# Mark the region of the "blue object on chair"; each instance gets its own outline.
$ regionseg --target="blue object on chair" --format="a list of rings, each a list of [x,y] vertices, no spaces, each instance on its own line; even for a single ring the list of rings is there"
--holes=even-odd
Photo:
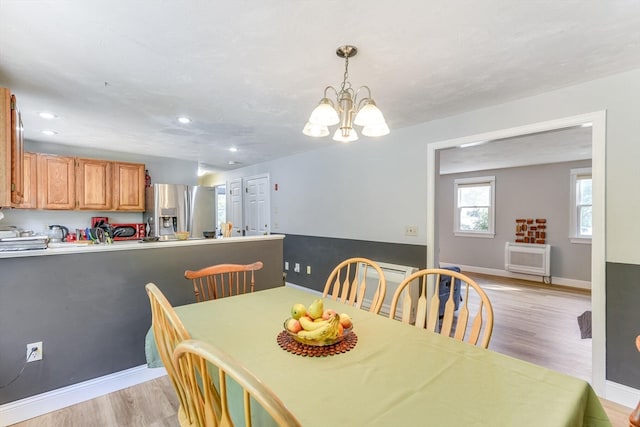
[[[449,297],[451,284],[451,276],[441,276],[439,286],[439,316],[444,316],[445,305]],[[460,279],[455,278],[454,283],[454,311],[458,310],[461,299],[461,286]],[[457,272],[461,271],[459,267],[453,266],[447,267],[441,267],[441,268]]]

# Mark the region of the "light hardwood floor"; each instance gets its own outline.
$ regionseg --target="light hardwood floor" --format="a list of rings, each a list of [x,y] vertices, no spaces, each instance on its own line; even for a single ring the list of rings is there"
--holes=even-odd
[[[486,291],[494,307],[495,324],[489,349],[553,369],[589,381],[591,376],[591,339],[581,339],[576,317],[591,307],[590,295],[582,290],[570,291],[537,283],[469,273]],[[18,427],[90,427],[177,426],[177,402],[168,377],[163,377],[14,425]],[[614,427],[628,427],[629,408],[601,399],[604,407]]]

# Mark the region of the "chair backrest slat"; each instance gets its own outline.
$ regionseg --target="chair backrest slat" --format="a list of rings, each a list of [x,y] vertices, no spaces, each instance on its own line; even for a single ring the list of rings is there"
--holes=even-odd
[[[379,313],[385,297],[386,291],[386,281],[384,273],[379,265],[373,261],[366,258],[358,257],[353,257],[345,260],[339,263],[330,274],[325,284],[323,293],[323,297],[331,297],[333,300],[359,308],[364,308],[363,303],[365,299],[366,289],[369,285],[375,286],[371,303],[369,307],[369,312]],[[373,269],[379,278],[371,283],[373,278],[370,274]]]
[[[148,283],[145,287],[147,293],[150,301],[152,320],[152,330],[154,335],[154,339],[161,359],[178,398],[179,404],[179,418],[182,422],[186,420],[186,425],[190,425],[195,422],[194,413],[189,411],[187,393],[179,380],[178,375],[172,363],[173,352],[179,343],[190,338],[189,334],[184,327],[168,300],[159,288],[153,283]]]
[[[254,411],[252,400],[258,403],[275,422],[278,426],[297,427],[302,425],[280,399],[261,381],[237,361],[221,350],[208,343],[196,340],[187,340],[177,346],[173,355],[173,362],[179,374],[179,380],[190,393],[188,401],[193,411],[200,413],[198,420],[202,420],[200,426],[234,427],[230,406],[235,407],[242,403],[242,413],[246,426],[252,426],[252,415]],[[232,381],[236,383],[242,388],[242,395],[229,395],[229,386]],[[238,399],[238,405],[230,405],[230,399]],[[213,376],[218,376],[218,388],[214,385]]]
[[[190,270],[184,271],[185,278],[192,280],[195,298],[197,302],[215,299],[254,291],[255,287],[255,271],[262,269],[264,264],[260,261],[246,265],[240,264],[220,264],[207,267],[194,271]]]
[[[422,328],[485,348],[488,347],[493,328],[493,310],[487,294],[474,280],[459,272],[447,269],[425,269],[417,272],[404,279],[399,285],[392,298],[389,317],[395,318],[399,300],[403,301],[401,305],[403,315],[401,321],[405,323],[410,323],[410,318],[404,314],[409,311],[415,306],[417,307],[414,326]],[[420,296],[416,305],[411,300],[410,288],[413,282],[417,283],[421,282],[418,292]],[[429,292],[425,292],[429,278],[435,279],[435,290],[426,304],[422,301]],[[439,296],[444,290],[449,294],[443,297]],[[462,301],[455,301],[458,297]]]

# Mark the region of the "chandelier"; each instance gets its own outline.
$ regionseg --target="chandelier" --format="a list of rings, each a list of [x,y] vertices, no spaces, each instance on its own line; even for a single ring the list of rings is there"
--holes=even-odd
[[[312,112],[303,130],[303,134],[314,137],[323,137],[329,135],[329,126],[339,124],[339,128],[334,132],[333,139],[342,142],[350,142],[359,139],[353,125],[363,126],[362,135],[373,137],[387,135],[390,131],[381,111],[379,110],[371,96],[371,90],[366,86],[362,86],[354,91],[348,79],[348,71],[349,59],[357,54],[357,47],[349,45],[338,47],[336,51],[337,56],[345,59],[345,69],[342,84],[339,91],[332,86],[325,87],[324,97],[320,100],[319,104]],[[336,101],[335,103],[326,96],[330,90],[334,92]],[[358,98],[361,91],[366,91],[366,96]]]

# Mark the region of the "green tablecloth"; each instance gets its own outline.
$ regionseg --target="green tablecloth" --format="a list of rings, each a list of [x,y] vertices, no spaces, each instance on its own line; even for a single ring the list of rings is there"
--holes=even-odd
[[[482,349],[325,299],[325,307],[351,314],[359,343],[352,350],[339,355],[316,358],[294,355],[280,348],[275,340],[292,305],[298,302],[309,305],[315,295],[292,288],[282,287],[250,294],[176,307],[176,311],[193,338],[211,342],[242,362],[248,369],[270,386],[305,426],[411,426],[415,425],[446,426],[607,426],[611,425],[594,391],[587,382],[535,365],[487,350]],[[147,341],[149,366],[158,363],[151,333]]]

